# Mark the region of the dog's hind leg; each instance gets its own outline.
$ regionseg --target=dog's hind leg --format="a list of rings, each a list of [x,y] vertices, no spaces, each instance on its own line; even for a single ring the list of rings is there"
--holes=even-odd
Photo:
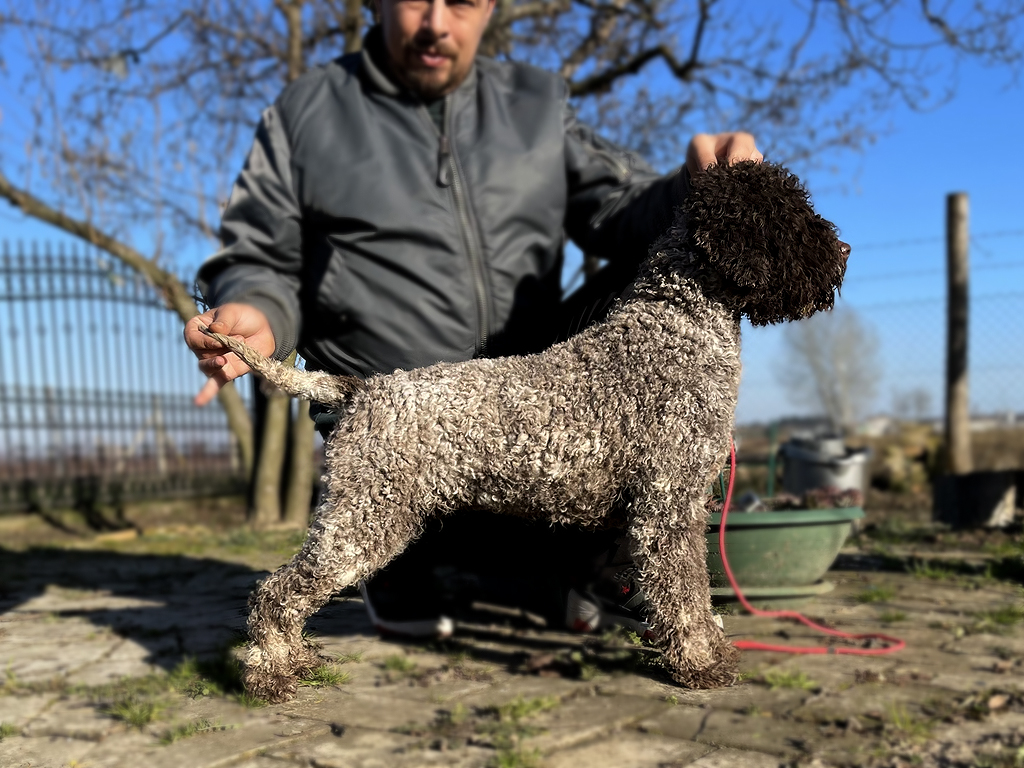
[[[340,590],[377,571],[402,550],[418,535],[422,527],[423,517],[388,505],[375,505],[369,488],[359,499],[348,498],[343,506],[328,497],[318,510],[305,543],[291,561],[259,584],[250,599],[249,629],[250,643],[244,659],[243,683],[250,694],[274,702],[286,701],[295,694],[300,676],[322,663],[318,650],[303,640],[302,633],[306,620]]]
[[[634,513],[631,517],[629,531],[631,553],[640,573],[642,588],[650,606],[652,627],[659,639],[670,675],[679,683],[690,688],[714,688],[732,684],[735,680],[739,653],[728,641],[712,617],[708,574],[706,564],[705,513],[702,499],[681,499],[677,495],[662,490],[634,496]]]

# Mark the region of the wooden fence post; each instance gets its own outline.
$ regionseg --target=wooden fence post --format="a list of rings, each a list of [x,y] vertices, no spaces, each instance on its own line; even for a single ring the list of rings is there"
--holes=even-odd
[[[952,474],[965,474],[972,471],[971,439],[969,417],[968,358],[968,279],[969,273],[968,250],[968,195],[964,193],[952,193],[947,196],[947,275],[948,279],[947,320],[947,361],[945,423],[947,471]]]

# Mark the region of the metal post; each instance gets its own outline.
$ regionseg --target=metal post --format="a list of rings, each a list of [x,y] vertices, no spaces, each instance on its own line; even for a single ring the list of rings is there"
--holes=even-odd
[[[947,265],[948,287],[947,314],[947,366],[945,423],[947,454],[947,472],[954,474],[965,474],[972,471],[972,463],[969,412],[968,361],[968,279],[969,273],[968,250],[968,224],[969,206],[967,193],[952,193],[947,196]]]

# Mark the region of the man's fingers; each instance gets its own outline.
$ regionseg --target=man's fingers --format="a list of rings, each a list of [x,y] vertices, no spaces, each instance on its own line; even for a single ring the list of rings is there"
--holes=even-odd
[[[732,165],[739,162],[752,160],[759,163],[763,160],[763,154],[757,150],[754,135],[744,132],[731,132],[716,134],[698,134],[693,137],[687,149],[686,165],[691,175],[704,171],[709,167],[721,163]]]
[[[227,358],[223,355],[218,354],[213,356],[201,359],[198,364],[199,370],[207,376],[212,376],[223,369],[227,363]]]
[[[216,397],[222,385],[220,381],[216,378],[211,377],[206,382],[194,399],[195,406],[205,406]]]
[[[717,135],[716,154],[719,160],[731,165],[745,161],[761,162],[764,156],[757,150],[754,136],[745,132],[734,132]]]
[[[213,322],[208,313],[193,318],[186,323],[184,332],[185,340],[190,349],[198,355],[202,350],[221,349],[224,347],[213,338],[204,333],[200,328],[207,327]]]
[[[716,147],[718,137],[707,134],[698,134],[693,137],[688,148],[686,164],[691,174],[702,171],[711,166],[717,164]]]

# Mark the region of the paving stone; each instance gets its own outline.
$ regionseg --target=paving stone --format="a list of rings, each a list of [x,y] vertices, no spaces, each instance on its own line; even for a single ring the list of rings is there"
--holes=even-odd
[[[162,601],[121,595],[93,593],[79,599],[69,599],[58,592],[49,591],[19,605],[13,612],[60,613],[66,611],[78,613],[101,611],[120,611],[162,608],[166,604]]]
[[[269,757],[263,756],[255,756],[233,764],[232,768],[288,768],[289,764],[297,766],[301,765],[305,768],[307,764],[298,762],[294,762],[282,756]]]
[[[721,689],[706,691],[692,690],[680,690],[674,694],[676,703],[684,706],[712,708],[738,712],[746,710],[755,705],[777,713],[788,712],[802,705],[804,701],[812,696],[812,692],[796,689],[781,689],[773,691],[765,686],[748,682]]]
[[[546,753],[564,749],[599,737],[609,732],[637,722],[666,707],[661,701],[627,696],[582,695],[565,700],[560,706],[529,720],[530,725],[535,724],[544,728],[546,733],[529,740],[529,745]]]
[[[695,740],[707,744],[784,756],[795,755],[821,739],[816,725],[792,720],[784,720],[772,717],[750,716],[724,711],[712,710],[704,721],[703,725]]]
[[[37,736],[64,737],[82,740],[100,741],[113,732],[123,730],[123,726],[108,716],[101,714],[94,705],[81,701],[62,701],[55,703],[38,716],[29,721],[23,730],[26,736]]]
[[[801,707],[792,712],[792,717],[799,721],[818,723],[844,722],[851,717],[862,718],[865,714],[882,718],[900,707],[913,706],[935,699],[942,698],[943,691],[924,685],[911,685],[899,686],[880,683],[857,685],[843,692],[830,692],[811,698]]]
[[[126,677],[142,677],[162,672],[161,668],[148,662],[145,658],[129,658],[111,660],[107,659],[83,666],[66,676],[67,682],[74,685],[93,686],[110,684]]]
[[[679,705],[675,706],[665,705],[660,709],[639,720],[636,727],[643,732],[655,735],[660,735],[679,740],[689,741],[694,739],[700,732],[708,716],[713,710],[706,708],[692,707]]]
[[[336,730],[337,735],[331,734],[321,736],[314,740],[298,742],[268,750],[268,755],[323,768],[403,768],[424,765],[453,766],[482,766],[495,753],[491,750],[473,748],[448,751],[434,750],[420,745],[420,739],[391,732],[359,727],[346,727],[344,731]]]
[[[280,707],[280,713],[293,717],[315,720],[324,723],[386,731],[410,724],[424,725],[434,719],[438,710],[446,708],[442,703],[429,704],[418,700],[405,699],[399,694],[373,694],[369,693],[349,694],[342,691],[340,696],[338,692],[303,692],[293,701]]]
[[[148,767],[151,763],[148,755],[163,748],[151,733],[134,729],[125,729],[118,733],[113,734],[97,744],[88,754],[87,759],[83,763],[83,768],[138,768],[142,766]],[[62,764],[60,768],[67,768],[67,764]]]
[[[639,696],[657,699],[665,699],[672,696],[676,696],[687,691],[676,684],[642,674],[632,674],[616,673],[615,675],[598,677],[594,681],[598,691],[603,695],[616,695]]]
[[[460,699],[461,703],[469,707],[481,707],[500,706],[519,698],[527,700],[540,697],[554,697],[562,700],[580,691],[588,692],[594,689],[594,684],[561,678],[548,678],[520,675],[512,675],[504,679],[500,679],[487,689]]]
[[[719,748],[690,763],[686,764],[687,768],[779,768],[780,762],[778,758],[772,755],[744,750],[739,750],[727,748]]]
[[[654,768],[667,765],[675,766],[692,765],[694,761],[707,753],[710,748],[704,745],[650,734],[632,733],[617,733],[612,736],[586,745],[548,755],[543,762],[544,768],[579,768],[583,766],[590,768]]]
[[[0,764],[6,768],[59,768],[72,764],[90,765],[87,760],[90,753],[96,746],[95,742],[64,738],[36,737],[31,738],[14,736],[4,739],[0,744]]]
[[[144,761],[123,764],[125,768],[144,764],[149,768],[217,768],[234,764],[238,761],[281,748],[297,741],[312,739],[330,730],[329,726],[322,723],[316,723],[305,730],[296,731],[292,723],[282,717],[271,720],[263,720],[222,731],[199,734],[150,751]]]
[[[22,726],[45,710],[48,706],[59,698],[58,694],[36,694],[38,695],[8,696],[0,696],[0,723],[9,723],[18,726]]]

